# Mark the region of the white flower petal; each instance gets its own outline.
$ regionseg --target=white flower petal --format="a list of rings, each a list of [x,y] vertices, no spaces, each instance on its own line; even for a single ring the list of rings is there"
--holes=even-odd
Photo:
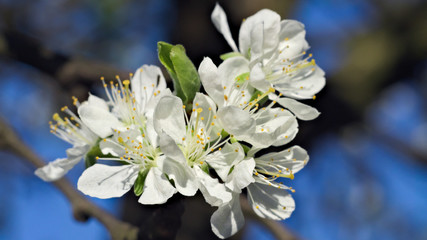
[[[164,154],[167,157],[172,159],[181,164],[186,165],[187,165],[186,159],[180,148],[178,146],[176,142],[168,135],[164,133],[160,133],[159,136],[159,145],[161,150]]]
[[[234,192],[239,193],[241,193],[241,190],[248,186],[250,183],[254,183],[256,181],[253,177],[253,171],[255,167],[255,160],[252,158],[248,159],[246,159],[235,165],[233,171],[228,176],[227,180],[225,184],[228,188]]]
[[[258,12],[250,17],[249,17],[242,23],[239,34],[239,44],[241,53],[245,56],[248,56],[248,52],[250,48],[251,60],[256,59],[262,56],[267,53],[271,52],[276,49],[279,41],[278,37],[280,30],[280,16],[273,11],[267,9],[263,9]]]
[[[255,213],[261,217],[270,219],[275,220],[282,220],[290,217],[295,208],[295,203],[291,195],[285,190],[263,184],[258,183],[254,183],[248,186],[248,199]]]
[[[163,96],[159,101],[155,109],[153,120],[155,130],[159,134],[164,132],[174,139],[178,143],[182,142],[182,138],[185,137],[186,129],[183,108],[183,104],[180,98],[173,96]]]
[[[89,93],[88,102],[91,106],[96,107],[102,109],[106,111],[109,111],[109,108],[105,100],[102,99],[94,95],[90,94]]]
[[[152,167],[148,173],[144,184],[144,188],[143,192],[138,201],[139,203],[144,204],[163,204],[171,197],[176,193],[176,190],[171,184],[164,174],[160,170],[160,169],[156,167]]]
[[[199,181],[199,188],[203,195],[207,203],[211,205],[212,206],[219,206],[224,204],[225,203],[230,201],[232,197],[232,194],[228,191],[227,190],[224,184],[219,183],[218,179],[213,178],[203,171],[198,167],[193,168],[196,174],[196,176]]]
[[[159,143],[159,138],[157,132],[155,131],[152,119],[147,119],[145,132],[150,142],[151,146],[154,146],[152,147],[157,148]]]
[[[77,184],[78,189],[85,194],[90,196],[99,198],[104,199],[108,198],[119,197],[123,195],[131,189],[138,175],[139,167],[131,165],[115,166],[110,166],[102,164],[95,164],[84,171],[80,177]]]
[[[66,158],[59,158],[49,163],[43,167],[36,169],[35,174],[43,180],[46,181],[55,181],[62,177],[73,167],[79,162],[80,162],[81,158],[70,159]]]
[[[216,114],[216,109],[217,107],[214,101],[208,96],[204,94],[200,93],[196,93],[196,95],[193,101],[193,108],[201,108],[203,112],[192,112],[191,117],[193,120],[197,118],[197,115],[200,119],[199,124],[200,128],[198,129],[204,128],[205,134],[197,133],[204,137],[206,142],[210,141],[214,141],[219,138],[216,133],[221,132],[222,128],[217,125],[217,121],[213,118]],[[211,133],[207,137],[206,133]],[[205,139],[210,136],[210,139]],[[214,125],[211,124],[214,123]]]
[[[239,75],[250,72],[249,65],[249,61],[245,58],[240,56],[238,57],[228,58],[219,65],[218,70],[219,78],[220,78],[222,82],[222,86],[220,87],[225,87],[226,89],[222,92],[227,93],[229,89],[232,89],[232,85],[236,82],[236,79]]]
[[[78,163],[79,163],[89,149],[88,144],[83,146],[78,146],[71,148],[67,149],[66,154],[67,152],[67,158],[59,158],[49,163],[43,167],[36,169],[35,174],[43,180],[46,181],[53,181],[57,180],[62,177]]]
[[[176,160],[167,157],[156,161],[162,171],[167,174],[169,178],[174,180],[175,186],[179,193],[185,196],[194,196],[198,189],[198,185],[194,173],[190,167],[185,163],[184,164],[176,161]]]
[[[229,133],[234,135],[239,138],[244,138],[252,134],[255,130],[255,120],[251,118],[250,114],[248,112],[241,109],[235,106],[228,106],[223,108],[219,109],[218,114],[218,119],[225,131]]]
[[[228,203],[224,205],[219,207],[213,214],[211,218],[211,224],[212,230],[218,237],[222,239],[227,238],[233,235],[241,229],[245,225],[245,220],[241,209],[239,195],[241,194],[233,194],[232,200]]]
[[[238,52],[237,46],[236,45],[232,37],[228,24],[226,15],[222,7],[217,3],[211,15],[211,19],[214,25],[217,29],[223,36],[234,52]]]
[[[109,136],[113,133],[112,129],[116,129],[124,126],[115,116],[106,109],[100,108],[96,105],[92,105],[87,102],[82,103],[78,109],[78,113],[81,119],[86,126],[101,138],[104,138]]]
[[[258,111],[256,117],[256,128],[254,132],[248,137],[244,140],[252,145],[257,148],[264,148],[268,147],[272,145],[277,146],[283,145],[287,143],[293,139],[298,131],[298,124],[294,115],[293,115],[288,111],[286,111],[280,108],[269,108],[271,109],[262,110]]]
[[[216,105],[215,103],[210,97],[198,92],[195,97],[193,101],[193,107],[196,108],[201,108],[202,112],[197,114],[204,119],[203,121],[205,125],[206,126],[210,125],[210,124],[213,120],[213,116],[216,115]],[[197,113],[192,113],[192,115],[196,114]],[[196,116],[191,116],[194,117]]]
[[[208,155],[206,160],[209,164],[210,167],[214,168],[220,178],[224,181],[226,181],[231,168],[235,164],[243,160],[244,156],[244,151],[239,143],[234,143],[232,144],[226,143],[220,151],[216,151],[213,153]]]
[[[147,104],[153,96],[154,92],[158,90],[162,91],[162,90],[166,89],[166,82],[160,68],[156,66],[152,65],[144,65],[137,69],[134,75],[131,80],[131,87],[134,94],[135,99],[138,104],[140,108],[140,112],[144,112]]]
[[[218,70],[216,66],[209,57],[205,57],[201,63],[198,70],[202,84],[205,90],[212,99],[220,106],[222,106],[224,101],[223,91],[223,87],[221,81],[221,79],[218,74]]]
[[[301,170],[309,161],[309,157],[306,150],[305,150],[299,146],[294,146],[288,149],[278,152],[274,152],[266,154],[256,158],[256,161],[262,161],[268,163],[274,162],[274,164],[282,167],[286,169],[290,169],[292,172],[294,174]],[[268,171],[274,172],[278,170],[271,169],[267,166],[264,168]]]
[[[105,141],[101,141],[99,144],[101,151],[104,155],[110,154],[117,157],[121,157],[121,156],[125,155],[126,152],[123,146],[114,141],[110,139],[106,139]]]
[[[278,98],[276,101],[281,105],[286,108],[290,110],[291,112],[295,114],[296,117],[302,120],[312,120],[318,117],[320,114],[315,108],[299,102],[293,99],[287,98]]]
[[[256,64],[251,70],[250,74],[250,78],[249,80],[251,85],[257,89],[263,92],[267,92],[271,86],[271,84],[265,79],[266,77],[262,69],[260,64]]]
[[[153,121],[153,117],[155,109],[158,103],[162,97],[167,96],[174,96],[169,88],[166,88],[155,96],[152,96],[149,101],[148,104],[146,104],[144,111],[144,113],[147,119],[147,121]]]
[[[67,158],[71,159],[74,158],[83,158],[90,149],[92,147],[86,144],[84,145],[75,146],[66,150]]]
[[[287,82],[281,83],[280,82],[275,84],[275,88],[285,96],[297,99],[312,99],[314,95],[318,93],[325,85],[326,81],[324,72],[321,68],[316,65],[312,68],[308,67],[301,70],[295,77],[301,77],[298,81]]]
[[[289,59],[309,49],[309,46],[305,38],[305,33],[304,24],[298,21],[294,20],[282,20],[280,24],[281,25],[280,34],[279,41],[280,39],[279,49],[286,49],[280,53],[280,59]]]

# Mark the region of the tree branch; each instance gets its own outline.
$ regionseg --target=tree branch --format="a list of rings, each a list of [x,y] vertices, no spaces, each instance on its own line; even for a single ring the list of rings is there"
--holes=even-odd
[[[78,192],[74,188],[66,178],[62,178],[51,183],[62,192],[69,201],[72,207],[74,218],[78,221],[83,222],[87,221],[90,217],[94,217],[105,226],[114,240],[136,240],[138,236],[138,228],[127,223],[121,221],[92,203]],[[26,160],[37,168],[45,166],[45,162],[38,157],[17,135],[15,132],[4,120],[0,118],[0,149],[7,150]]]
[[[3,29],[0,32],[0,56],[15,60],[29,65],[39,70],[54,79],[58,83],[61,88],[78,97],[86,97],[88,90],[92,88],[95,84],[99,84],[100,74],[106,77],[106,79],[114,79],[117,74],[123,79],[129,78],[129,71],[118,69],[111,65],[93,60],[83,58],[67,56],[67,55],[55,52],[47,48],[37,39],[12,29]]]

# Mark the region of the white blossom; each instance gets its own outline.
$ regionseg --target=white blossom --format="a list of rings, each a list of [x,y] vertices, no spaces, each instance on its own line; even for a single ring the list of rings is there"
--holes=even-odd
[[[190,118],[188,119],[186,114],[185,107],[180,98],[173,96],[165,96],[159,102],[154,113],[154,126],[160,137],[160,148],[166,157],[162,165],[163,170],[175,182],[175,186],[180,193],[187,196],[191,196],[200,190],[208,203],[214,206],[218,206],[231,199],[231,194],[227,191],[225,186],[202,169],[207,169],[206,160],[211,152],[226,142],[221,140],[221,135],[215,125],[216,121],[216,105],[208,96],[197,93],[193,103],[193,110]]]
[[[221,127],[227,132],[233,135],[237,140],[241,140],[260,148],[268,147],[272,145],[277,146],[284,145],[293,139],[298,131],[298,124],[295,117],[289,111],[273,106],[277,102],[273,101],[265,107],[260,107],[260,102],[275,90],[273,89],[258,95],[252,95],[254,91],[244,79],[240,80],[248,69],[246,59],[242,57],[234,57],[226,60],[217,68],[210,58],[205,58],[200,65],[199,70],[200,77],[205,90],[212,98],[218,106],[218,121]]]
[[[154,132],[149,125],[148,130],[140,129],[130,129],[123,132],[115,130],[113,138],[101,140],[100,147],[103,154],[110,154],[114,157],[104,157],[98,158],[98,161],[118,161],[126,163],[126,165],[118,166],[111,166],[99,163],[85,170],[79,179],[78,184],[78,189],[87,195],[99,198],[106,198],[119,197],[129,191],[134,184],[139,174],[142,174],[145,178],[143,191],[138,201],[143,204],[161,204],[166,202],[176,191],[166,176],[159,167],[159,162],[163,161],[164,157],[158,149],[156,135],[148,133],[148,131]]]
[[[91,99],[92,96],[78,108],[78,112],[83,122],[94,132],[103,138],[111,136],[113,129],[124,129],[129,126],[136,125],[144,128],[148,117],[152,117],[154,108],[159,98],[164,94],[171,94],[169,89],[166,89],[166,83],[160,69],[156,66],[144,65],[136,71],[132,77],[131,81],[127,80],[122,81],[116,76],[118,83],[110,82],[109,86],[105,81],[103,77],[101,77],[105,91],[109,101],[107,102],[99,98],[95,100]]]
[[[36,170],[35,174],[45,181],[54,181],[62,177],[80,161],[97,142],[98,136],[93,132],[67,107],[63,107],[61,110],[70,116],[63,118],[56,112],[53,116],[53,120],[57,123],[50,122],[51,133],[52,133],[63,140],[73,145],[73,147],[66,150],[67,158],[59,158]],[[74,97],[74,105],[78,106],[80,102]]]
[[[280,16],[272,10],[264,9],[249,17],[242,23],[239,34],[239,39],[240,51],[236,46],[231,36],[224,10],[217,4],[211,16],[213,22],[216,27],[223,35],[232,48],[234,52],[240,52],[240,55],[247,59],[248,69],[247,74],[250,85],[262,92],[266,92],[272,87],[284,96],[296,99],[314,99],[316,94],[324,87],[325,83],[324,71],[316,65],[314,59],[310,60],[312,57],[312,53],[305,57],[309,46],[305,38],[304,24],[294,20],[280,20]],[[306,106],[303,111],[311,111],[300,119],[305,120],[312,120],[320,114],[313,108]],[[282,101],[277,101],[283,106],[287,108],[294,113],[300,111],[299,108],[293,108]],[[270,94],[272,98],[275,94]],[[296,114],[298,118],[300,114]]]
[[[256,214],[261,217],[276,220],[282,220],[290,217],[295,208],[295,203],[292,197],[288,191],[294,192],[295,190],[285,185],[281,182],[275,181],[279,178],[286,178],[293,179],[295,174],[303,168],[307,163],[309,159],[306,151],[297,145],[286,150],[279,152],[270,153],[254,158],[255,163],[255,167],[252,172],[254,180],[247,188],[247,196],[249,203]],[[231,236],[237,232],[244,224],[244,218],[241,212],[239,201],[239,196],[241,191],[233,188],[233,199],[229,202],[219,207],[217,211],[211,216],[211,223],[212,229],[217,236],[221,238],[226,238]],[[234,170],[237,166],[232,163],[228,165],[224,164],[219,166],[214,164],[211,165],[221,177],[226,167],[232,171],[226,176],[227,182],[239,182],[244,174],[232,174]],[[236,159],[243,158],[241,156]]]

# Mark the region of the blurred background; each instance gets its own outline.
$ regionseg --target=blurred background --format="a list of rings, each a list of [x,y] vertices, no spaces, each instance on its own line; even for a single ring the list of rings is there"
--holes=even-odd
[[[300,123],[300,131],[293,143],[304,147],[310,153],[310,163],[289,183],[295,190],[296,209],[291,218],[282,222],[292,233],[303,239],[427,239],[427,2],[419,0],[299,0],[235,0],[219,2],[225,9],[234,38],[238,38],[238,30],[243,19],[263,8],[269,8],[279,13],[283,18],[297,19],[305,24],[309,43],[316,62],[326,71],[327,85],[315,100],[305,101],[323,113],[317,120]],[[209,56],[219,65],[219,54],[231,51],[223,37],[216,30],[209,18],[216,1],[130,0],[121,1],[107,0],[36,0],[32,1],[0,0],[0,116],[17,131],[24,142],[47,162],[63,156],[68,145],[49,133],[48,120],[64,105],[71,105],[72,94],[84,101],[89,91],[102,95],[101,84],[96,80],[103,75],[108,79],[117,74],[128,74],[143,64],[160,64],[157,58],[157,41],[164,41],[185,46],[189,56],[197,67],[204,56]],[[69,203],[57,189],[33,175],[34,167],[4,149],[0,153],[0,239],[109,239],[108,232],[95,219],[83,224],[73,220]],[[209,215],[214,210],[195,199],[186,200],[182,208],[183,218],[177,239],[210,239],[214,237],[210,231]],[[125,198],[108,200],[90,199],[118,217],[131,222],[141,220],[145,215],[133,216],[142,208],[131,195]],[[245,228],[235,239],[273,239],[272,234],[256,222],[248,220]],[[66,176],[74,186],[84,167],[82,163]]]

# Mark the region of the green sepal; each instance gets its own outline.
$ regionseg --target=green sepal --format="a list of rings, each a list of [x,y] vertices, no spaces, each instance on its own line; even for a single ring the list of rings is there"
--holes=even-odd
[[[165,173],[165,175],[168,180],[171,184],[172,186],[176,187],[175,184],[174,180],[172,178],[168,178],[170,177]]]
[[[231,137],[230,140],[231,143],[235,143],[238,142],[236,138],[235,137]]]
[[[96,157],[100,157],[104,155],[103,154],[100,149],[99,144],[99,143],[101,140],[102,139],[98,139],[97,141],[88,152],[84,158],[85,163],[85,167],[88,168],[92,166],[97,163]]]
[[[249,77],[250,73],[248,72],[244,73],[243,73],[238,76],[235,78],[236,84],[243,84],[247,79],[248,81]]]
[[[257,95],[262,95],[262,92],[258,90],[257,90],[252,94],[252,98],[251,96],[250,101],[256,100],[255,99],[259,96]]]
[[[201,85],[199,76],[198,72],[196,68],[192,62],[186,54],[185,49],[182,45],[173,45],[163,42],[158,42],[158,51],[159,59],[165,67],[171,76],[174,84],[174,88],[176,96],[180,97],[185,105],[190,104],[193,100],[196,94],[199,90]]]
[[[202,171],[203,171],[208,174],[210,174],[209,170],[209,166],[205,161],[201,166]]]
[[[253,94],[250,100],[251,101],[255,100],[258,96],[258,95],[262,95],[264,93],[258,90],[256,90]],[[264,104],[268,99],[268,95],[264,97],[258,101],[257,101],[259,104],[260,105]]]
[[[147,176],[150,169],[144,169],[144,170],[139,172],[136,180],[133,187],[135,195],[138,196],[140,196],[143,192],[145,180]]]
[[[233,165],[230,169],[228,175],[230,175],[234,169],[235,166]]]
[[[228,53],[227,53],[220,55],[220,59],[224,60],[223,61],[229,58],[240,56],[242,56],[242,54],[238,52],[230,52]]]
[[[229,136],[229,133],[227,132],[223,129],[222,128],[221,134],[221,138],[225,138]]]
[[[240,143],[240,144],[242,147],[245,153],[245,155],[252,149],[248,146],[244,144]]]

